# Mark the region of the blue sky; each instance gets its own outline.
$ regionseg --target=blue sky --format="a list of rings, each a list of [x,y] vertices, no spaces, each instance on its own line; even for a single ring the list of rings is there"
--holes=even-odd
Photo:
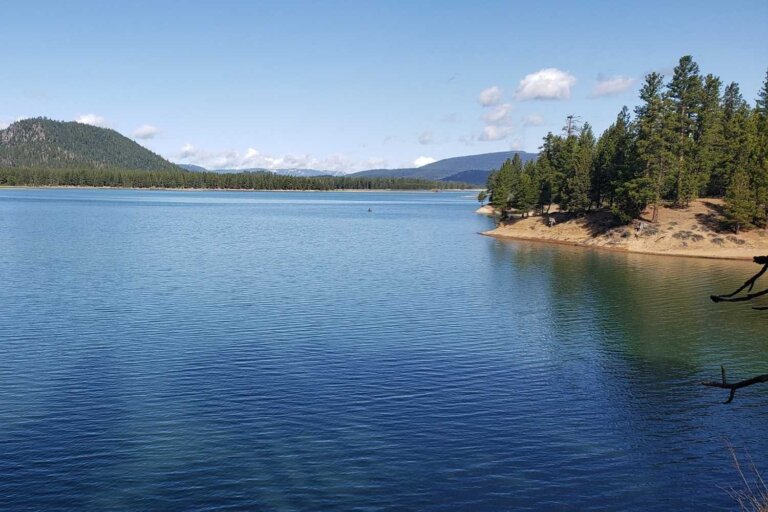
[[[768,68],[768,5],[766,1],[519,2],[501,1],[285,1],[281,2],[211,1],[66,1],[0,0],[0,32],[3,42],[0,64],[0,126],[31,115],[111,126],[171,160],[215,167],[309,167],[336,170],[408,166],[446,157],[513,149],[536,150],[547,131],[560,131],[566,115],[574,113],[601,131],[609,125],[622,105],[635,106],[641,76],[655,70],[669,75],[680,55],[692,54],[704,73],[716,73],[726,82],[737,81],[746,99],[752,103]]]

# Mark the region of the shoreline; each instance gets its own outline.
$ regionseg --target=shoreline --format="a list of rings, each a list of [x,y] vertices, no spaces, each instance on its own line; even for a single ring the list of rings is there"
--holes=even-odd
[[[529,242],[540,244],[556,245],[576,247],[587,249],[620,253],[659,256],[664,256],[680,258],[689,258],[751,262],[755,256],[762,255],[758,252],[752,256],[747,255],[741,256],[720,255],[712,254],[700,254],[693,251],[689,252],[672,252],[641,250],[633,250],[626,247],[616,247],[571,241],[543,238],[526,237],[493,233],[494,230],[491,230],[477,233],[480,235],[504,241]]]
[[[195,191],[204,192],[316,192],[320,193],[325,192],[375,193],[380,192],[423,193],[467,192],[476,191],[476,189],[365,189],[308,189],[304,190],[292,189],[251,189],[229,188],[202,188],[160,187],[128,187],[94,186],[56,185],[47,186],[45,185],[0,185],[0,190],[5,189],[79,189],[102,190],[171,191],[178,191],[191,192]]]
[[[655,224],[645,221],[637,221],[629,225],[616,225],[608,211],[594,212],[578,218],[572,218],[558,212],[549,216],[557,220],[553,226],[547,226],[543,216],[519,218],[478,234],[502,240],[521,241],[572,246],[631,254],[739,261],[751,261],[756,256],[768,254],[768,230],[755,229],[737,234],[723,229],[721,222],[723,202],[717,199],[697,200],[687,208],[661,208],[659,222]],[[476,211],[481,215],[487,212]]]

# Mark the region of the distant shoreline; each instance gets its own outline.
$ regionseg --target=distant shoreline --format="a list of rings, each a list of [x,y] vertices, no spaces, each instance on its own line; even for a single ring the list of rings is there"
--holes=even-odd
[[[499,239],[565,245],[635,254],[743,261],[750,261],[756,256],[768,253],[768,231],[759,229],[735,234],[714,229],[713,225],[717,222],[717,213],[722,205],[721,200],[706,200],[693,202],[690,207],[685,209],[663,208],[660,212],[660,222],[653,224],[648,223],[625,226],[612,226],[609,212],[594,213],[580,218],[568,219],[562,214],[552,214],[558,221],[553,227],[546,226],[545,217],[531,217],[516,220],[479,234]],[[489,215],[489,209],[485,207],[475,213]]]
[[[0,185],[0,189],[81,189],[104,190],[144,190],[167,191],[202,192],[220,191],[223,192],[336,192],[365,193],[388,192],[417,193],[424,193],[428,192],[433,193],[461,193],[476,192],[481,189],[440,189],[436,190],[432,189],[308,189],[304,190],[294,189],[256,189],[226,188],[154,187],[123,187],[101,186],[80,186],[58,185],[44,186],[46,185]]]

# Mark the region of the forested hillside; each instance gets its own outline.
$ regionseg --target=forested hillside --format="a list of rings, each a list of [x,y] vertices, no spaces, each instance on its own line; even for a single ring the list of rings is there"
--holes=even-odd
[[[94,169],[115,168],[135,170],[171,170],[178,169],[175,165],[114,130],[102,128],[76,122],[66,122],[56,121],[45,118],[19,120],[0,132],[0,168],[35,168],[62,169],[89,168]]]
[[[683,56],[669,81],[656,72],[647,75],[640,91],[640,103],[632,114],[625,106],[618,114],[615,122],[597,138],[588,123],[581,125],[572,123],[559,135],[550,133],[544,138],[539,159],[524,164],[519,158],[510,159],[488,179],[491,204],[500,209],[512,208],[525,212],[546,213],[554,203],[564,210],[579,216],[592,210],[609,208],[624,223],[638,217],[648,206],[652,207],[652,220],[657,221],[659,206],[663,203],[683,208],[698,197],[722,197],[726,198],[725,221],[736,231],[755,226],[766,227],[768,209],[768,73],[753,108],[742,96],[737,83],[725,83],[713,74],[702,75],[691,56]]]
[[[353,176],[414,178],[435,180],[454,181],[460,181],[480,185],[485,183],[490,173],[515,155],[519,155],[523,162],[536,159],[537,155],[520,151],[499,152],[448,158],[444,159],[416,168],[386,169],[375,169],[357,172]]]

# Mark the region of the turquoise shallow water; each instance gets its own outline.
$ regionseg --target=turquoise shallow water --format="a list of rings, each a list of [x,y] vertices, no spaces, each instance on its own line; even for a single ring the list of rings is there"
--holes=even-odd
[[[532,243],[502,242],[477,235],[491,222],[472,213],[477,203],[466,193],[267,193],[0,189],[0,510],[728,510],[735,504],[724,489],[739,484],[725,442],[749,451],[756,465],[768,473],[768,388],[744,389],[732,405],[723,406],[724,392],[698,386],[700,380],[716,378],[723,362],[735,378],[768,368],[767,315],[737,305],[712,305],[707,295],[736,287],[754,269],[746,263],[630,255]]]

